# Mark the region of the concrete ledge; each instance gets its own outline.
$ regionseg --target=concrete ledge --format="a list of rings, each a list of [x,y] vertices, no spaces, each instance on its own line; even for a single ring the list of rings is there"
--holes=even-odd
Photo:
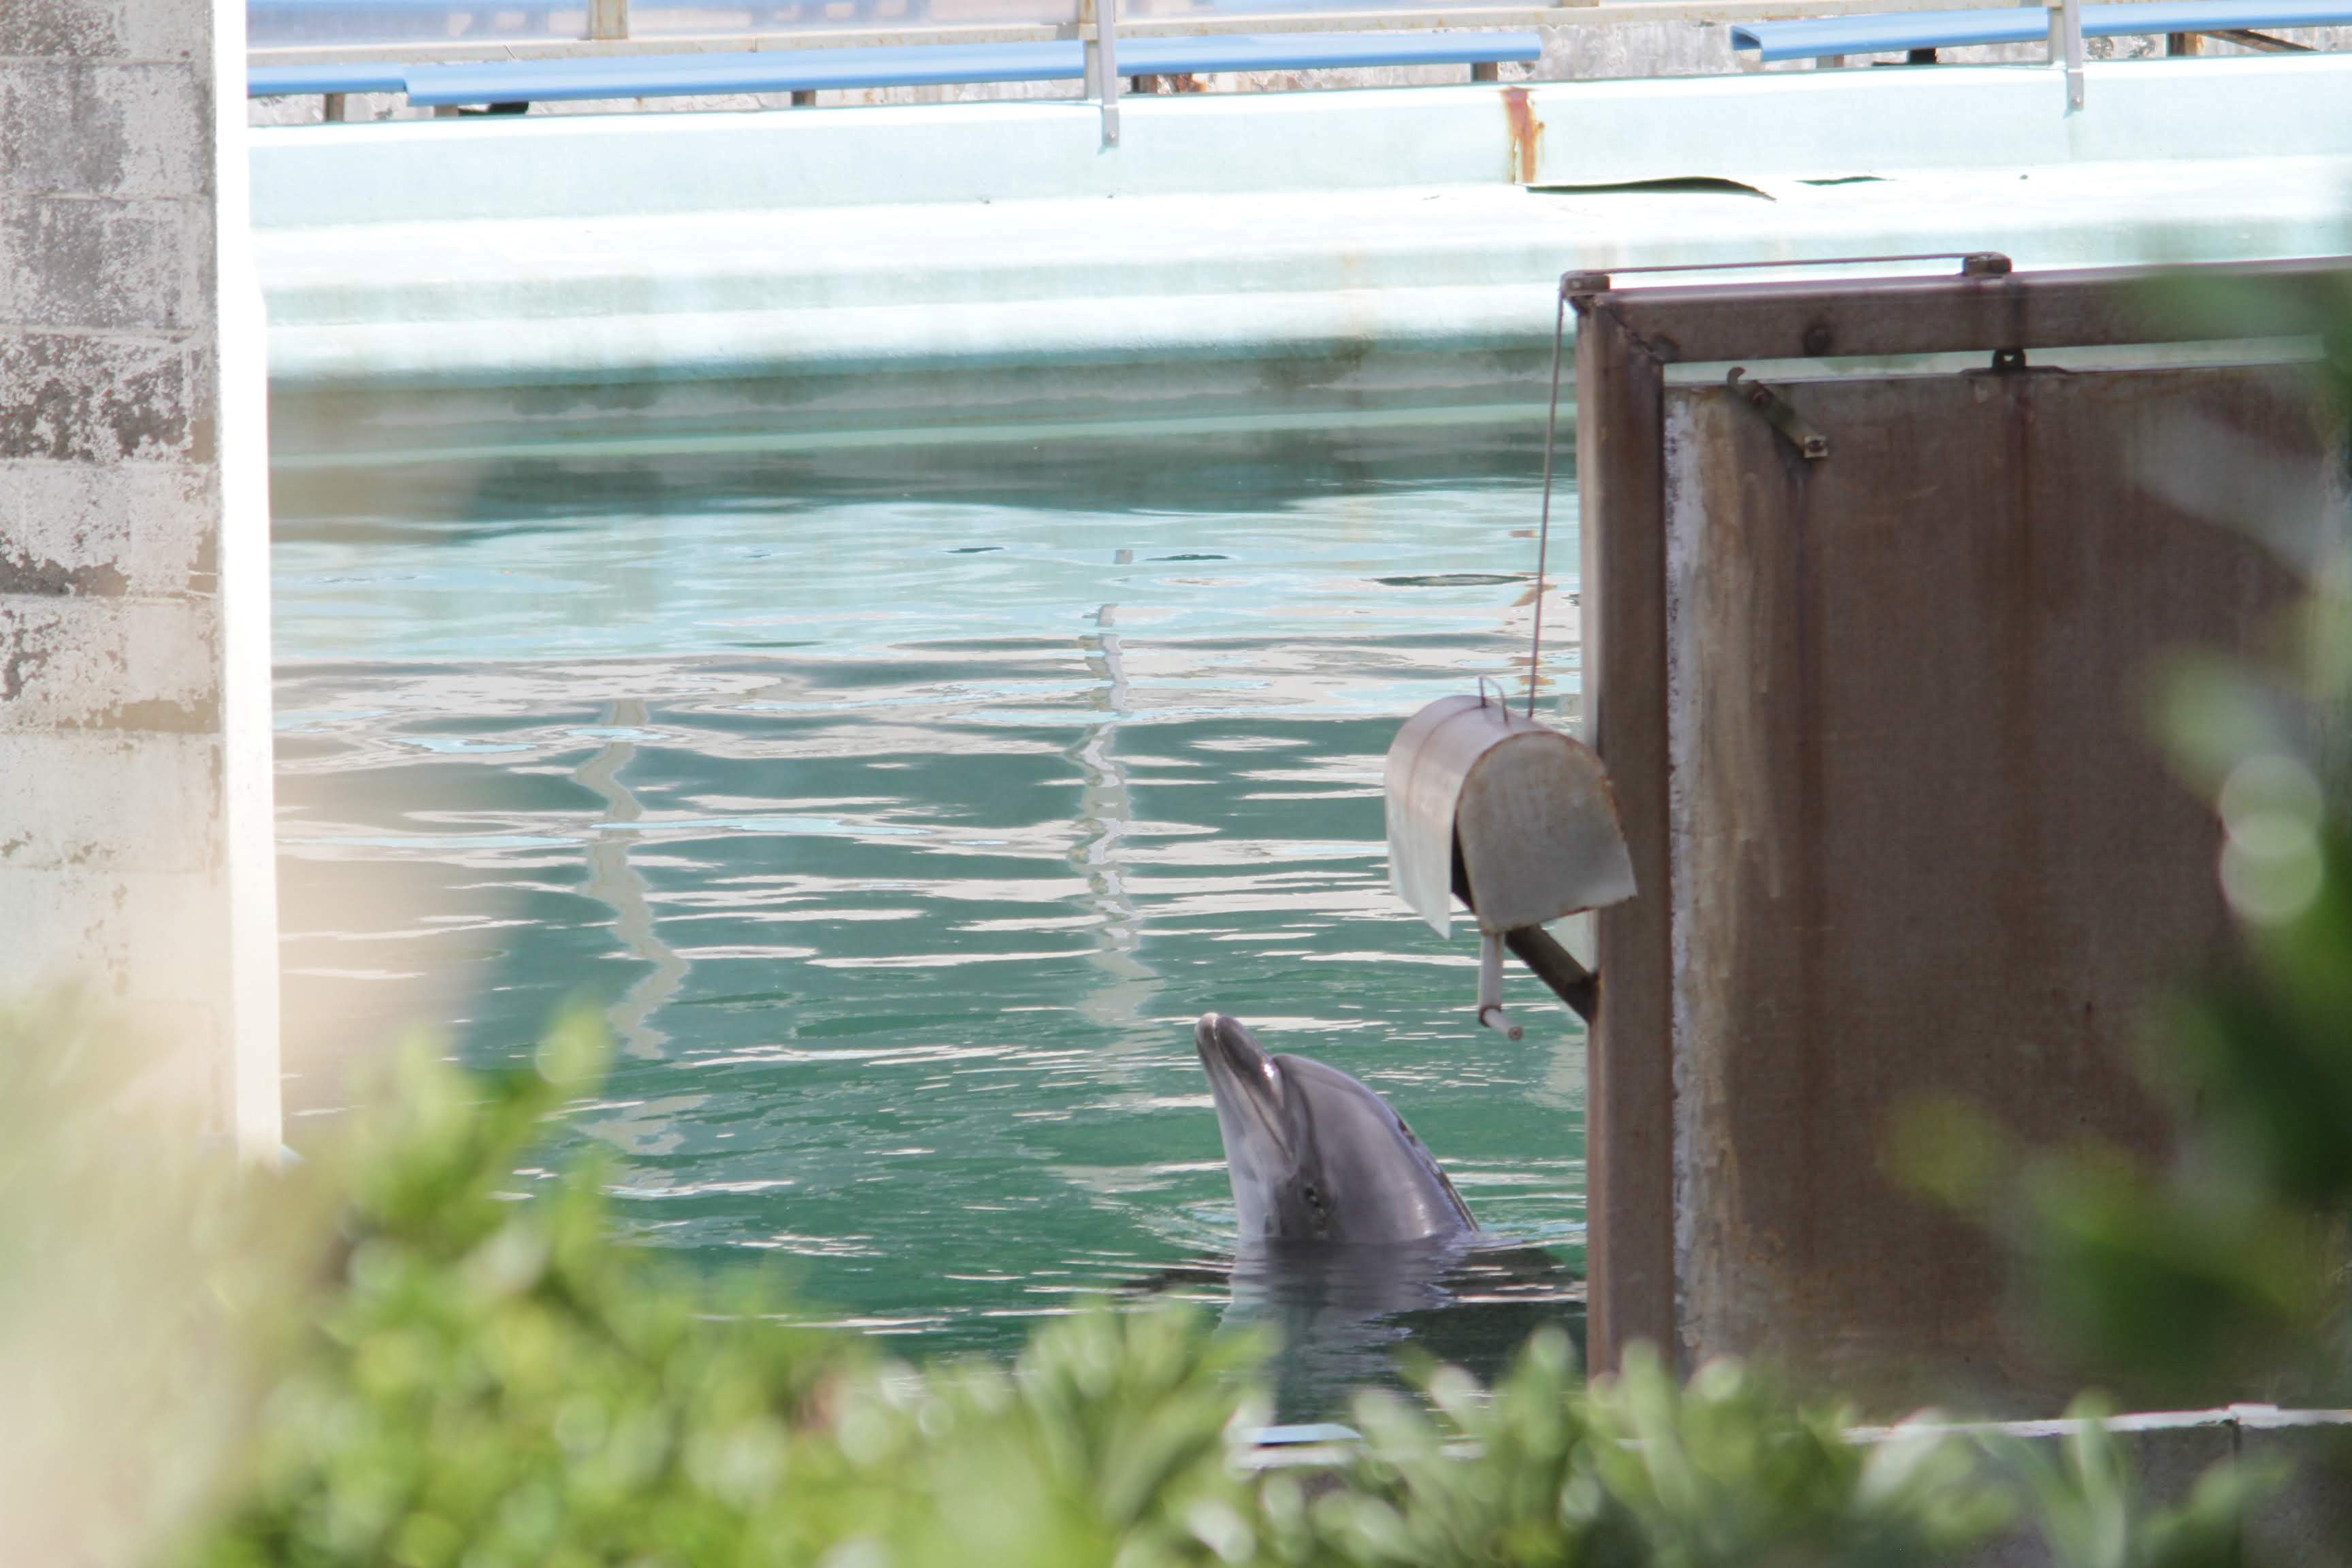
[[[2029,267],[2328,252],[2344,247],[2347,226],[2332,193],[2352,181],[2352,160],[2302,160],[2032,174],[1998,173],[1781,190],[1778,200],[1739,192],[1538,195],[1506,187],[1313,197],[973,205],[966,207],[867,209],[847,225],[822,214],[744,214],[648,226],[545,224],[280,236],[267,247],[280,463],[418,461],[518,443],[537,450],[782,449],[842,438],[935,440],[968,425],[1099,426],[1216,418],[1489,409],[1499,419],[1539,417],[1558,272],[1568,268],[1998,247]]]
[[[2032,268],[2332,253],[2352,241],[2352,56],[2106,63],[2090,70],[2091,110],[2065,116],[2060,76],[2039,66],[1130,100],[1123,144],[1105,150],[1092,108],[1055,102],[288,128],[254,134],[259,259],[268,300],[279,457],[299,462],[422,458],[457,447],[789,438],[921,430],[982,418],[1064,424],[1526,406],[1537,402],[1562,270],[1996,249]]]
[[[1862,70],[1630,81],[1129,99],[1120,145],[1104,149],[1096,110],[1079,102],[1030,101],[767,114],[618,115],[268,128],[254,132],[255,222],[259,229],[888,205],[1508,184],[1593,184],[1673,178],[1820,178],[1946,169],[2352,153],[2352,56],[2108,62],[2090,68],[2091,110],[2067,117],[2061,78],[2042,67],[1984,67],[1923,72]]]

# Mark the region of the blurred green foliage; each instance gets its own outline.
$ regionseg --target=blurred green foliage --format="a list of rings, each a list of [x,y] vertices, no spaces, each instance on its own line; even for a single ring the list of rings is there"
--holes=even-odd
[[[1602,1563],[1673,1565],[1869,1564],[1945,1561],[2008,1517],[2005,1491],[1968,1444],[1922,1429],[1852,1444],[1841,1411],[1800,1414],[1776,1388],[1735,1365],[1712,1365],[1684,1388],[1652,1357],[1588,1387],[1559,1332],[1538,1335],[1491,1392],[1454,1368],[1421,1368],[1421,1400],[1370,1393],[1358,1409],[1367,1442],[1340,1470],[1260,1472],[1244,1462],[1246,1435],[1265,1420],[1259,1337],[1218,1332],[1186,1308],[1085,1309],[1044,1327],[1013,1366],[963,1360],[921,1369],[881,1359],[861,1337],[794,1325],[791,1303],[761,1275],[709,1280],[614,1236],[598,1162],[588,1158],[526,1196],[511,1190],[553,1112],[593,1084],[603,1048],[592,1024],[571,1019],[552,1032],[533,1071],[473,1074],[419,1050],[403,1057],[394,1090],[337,1153],[294,1179],[341,1195],[302,1336],[268,1386],[249,1458],[179,1560],[198,1568],[392,1563],[428,1568],[535,1564],[1079,1565]]]
[[[2219,1464],[2201,1475],[2188,1497],[2174,1506],[2148,1508],[2141,1497],[2126,1440],[2108,1425],[2114,1408],[2099,1395],[2084,1395],[2067,1412],[2074,1424],[2053,1448],[2004,1435],[1990,1438],[1990,1448],[2022,1483],[2056,1568],[2194,1568],[2242,1562],[2242,1531],[2249,1510],[2268,1499],[2284,1479],[2274,1468],[2261,1465]]]
[[[1423,1368],[1421,1404],[1376,1391],[1358,1400],[1366,1448],[1347,1489],[1323,1499],[1312,1514],[1326,1555],[1289,1560],[1371,1564],[1654,1564],[1664,1568],[1911,1564],[1953,1561],[2011,1521],[2010,1491],[1972,1445],[1921,1422],[1853,1440],[1850,1410],[1801,1410],[1782,1390],[1734,1362],[1712,1362],[1682,1385],[1645,1347],[1636,1349],[1618,1375],[1582,1384],[1564,1335],[1549,1329],[1533,1336],[1498,1387],[1487,1392],[1457,1368]],[[1279,1479],[1268,1487],[1268,1515],[1289,1515]]]
[[[1653,1355],[1635,1352],[1617,1378],[1597,1384],[1591,1404],[1601,1441],[1595,1458],[1604,1482],[1634,1517],[1652,1549],[1644,1559],[1675,1568],[1726,1568],[1802,1563],[1898,1564],[1946,1561],[2008,1521],[2006,1500],[1983,1474],[1974,1450],[1919,1422],[1897,1426],[1862,1443],[1850,1439],[1853,1411],[1835,1408],[1794,1415],[1788,1394],[1734,1362],[1702,1365],[1685,1386],[1679,1386]]]
[[[807,1507],[784,1509],[774,1480],[795,1458],[795,1430],[840,1355],[766,1318],[756,1283],[702,1284],[650,1255],[614,1244],[593,1163],[524,1202],[508,1196],[514,1172],[566,1089],[584,1087],[600,1064],[592,1025],[571,1020],[551,1034],[536,1071],[476,1076],[415,1050],[401,1058],[396,1091],[319,1176],[346,1194],[310,1333],[267,1398],[263,1432],[238,1503],[194,1558],[206,1563],[553,1564],[636,1561],[794,1561],[791,1547],[824,1525]]]
[[[598,1162],[587,1160],[527,1198],[509,1189],[557,1105],[593,1083],[603,1050],[592,1023],[572,1019],[549,1037],[534,1071],[479,1075],[412,1050],[386,1110],[367,1121],[325,1177],[347,1194],[310,1335],[267,1398],[261,1439],[231,1503],[188,1550],[186,1561],[205,1565],[714,1563],[1173,1563],[1213,1561],[1221,1548],[1250,1542],[1243,1479],[1223,1461],[1256,1346],[1209,1336],[1182,1316],[1087,1312],[1042,1334],[1015,1368],[955,1363],[928,1373],[880,1363],[859,1337],[796,1326],[773,1282],[750,1273],[714,1281],[614,1238]]]

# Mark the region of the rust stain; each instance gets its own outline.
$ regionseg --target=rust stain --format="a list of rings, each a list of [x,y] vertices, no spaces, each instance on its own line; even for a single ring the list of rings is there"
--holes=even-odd
[[[1532,183],[1536,179],[1538,145],[1544,123],[1533,117],[1527,88],[1512,87],[1501,89],[1511,149],[1510,178],[1523,184]]]

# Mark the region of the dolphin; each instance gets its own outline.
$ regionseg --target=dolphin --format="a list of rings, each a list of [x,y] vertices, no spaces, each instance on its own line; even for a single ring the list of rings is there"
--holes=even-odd
[[[1409,1243],[1473,1237],[1480,1229],[1448,1178],[1404,1121],[1379,1095],[1348,1075],[1317,1060],[1286,1055],[1270,1056],[1240,1021],[1210,1012],[1195,1025],[1195,1044],[1212,1088],[1244,1247],[1259,1242]]]

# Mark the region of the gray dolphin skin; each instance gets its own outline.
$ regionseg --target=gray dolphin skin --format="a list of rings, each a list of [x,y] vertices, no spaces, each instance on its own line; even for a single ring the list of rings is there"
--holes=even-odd
[[[1197,1022],[1194,1040],[1213,1091],[1244,1246],[1257,1240],[1397,1243],[1475,1236],[1479,1228],[1446,1175],[1403,1121],[1380,1096],[1343,1072],[1309,1058],[1267,1053],[1241,1022],[1212,1012]]]

